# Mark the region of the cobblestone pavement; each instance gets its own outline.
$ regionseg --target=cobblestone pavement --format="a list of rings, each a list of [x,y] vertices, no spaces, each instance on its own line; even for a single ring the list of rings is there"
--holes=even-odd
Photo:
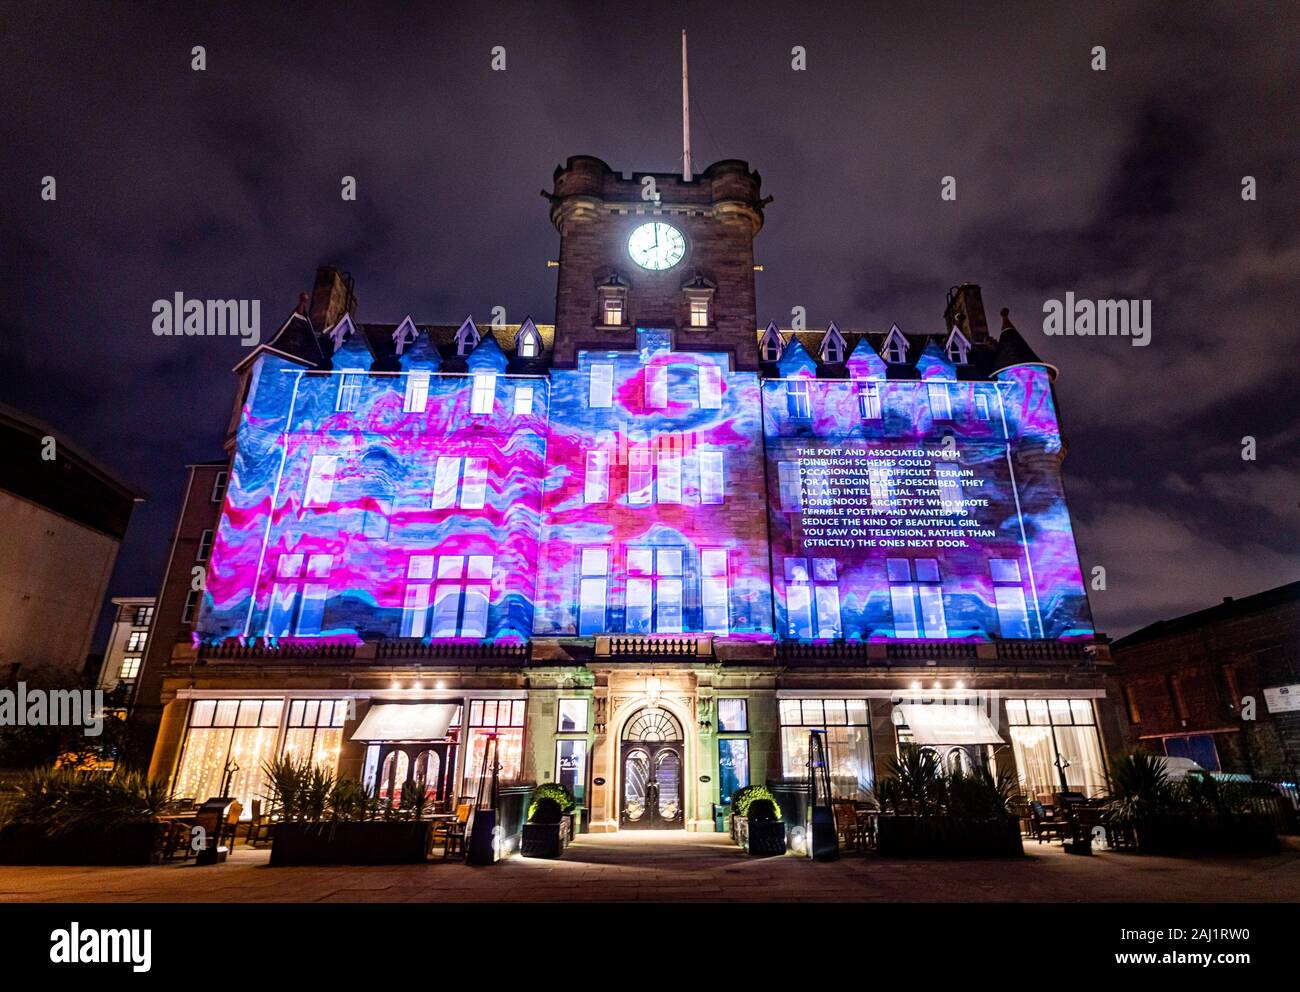
[[[1291,850],[1270,857],[1206,860],[1158,858],[1106,851],[1087,858],[1066,855],[1059,847],[1027,841],[1025,859],[950,861],[891,860],[849,853],[834,863],[814,863],[791,855],[781,858],[750,858],[736,848],[724,834],[678,833],[582,835],[557,862],[514,857],[487,869],[440,861],[410,866],[269,868],[267,851],[238,847],[225,865],[204,868],[182,863],[140,868],[0,867],[0,902],[318,902],[665,901],[861,901],[873,902],[1000,901],[1030,902],[1193,901],[1221,902],[1300,901],[1300,853]]]

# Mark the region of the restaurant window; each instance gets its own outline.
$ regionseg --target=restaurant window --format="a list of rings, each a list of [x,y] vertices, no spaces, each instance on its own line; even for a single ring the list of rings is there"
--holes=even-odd
[[[836,561],[831,558],[811,558],[811,572],[808,557],[786,557],[784,561],[787,608],[787,630],[789,638],[804,639],[832,639],[842,636],[842,632]]]
[[[719,754],[719,781],[720,801],[723,805],[729,803],[737,790],[750,784],[749,763],[749,741],[745,738],[722,738],[718,740]]]
[[[1064,760],[1066,780],[1071,790],[1095,797],[1106,792],[1106,773],[1092,704],[1089,699],[1007,699],[1006,710],[1012,745],[1022,792],[1030,797],[1060,792],[1057,756]]]
[[[718,731],[723,732],[745,732],[749,731],[747,719],[747,700],[743,698],[719,698],[718,703]]]
[[[580,568],[581,572],[578,634],[600,634],[605,629],[609,550],[605,548],[585,548],[581,550]]]
[[[250,815],[252,799],[265,799],[269,791],[263,765],[273,758],[283,709],[283,699],[252,699],[195,700],[191,706],[185,739],[171,795],[201,803],[222,793],[223,783],[230,774],[229,786],[225,794],[239,800]]]
[[[825,731],[833,795],[838,798],[866,799],[873,783],[868,705],[865,699],[821,698],[815,699],[782,699],[779,703],[781,730],[783,777],[806,782],[808,776],[809,732],[816,729]]]
[[[573,732],[585,733],[588,728],[588,701],[584,698],[561,698],[558,704],[558,716],[557,731],[562,733]]]
[[[583,802],[585,791],[585,775],[587,755],[587,742],[585,738],[556,739],[556,760],[555,781],[569,790],[579,803]]]
[[[525,700],[490,699],[470,701],[468,747],[462,795],[476,796],[488,735],[495,733],[497,738],[497,759],[500,763],[499,782],[510,782],[518,780],[522,765]]]
[[[343,728],[348,708],[348,700],[295,699],[289,702],[287,725],[280,753],[299,762],[307,758],[313,764],[330,771],[336,769],[343,738]]]

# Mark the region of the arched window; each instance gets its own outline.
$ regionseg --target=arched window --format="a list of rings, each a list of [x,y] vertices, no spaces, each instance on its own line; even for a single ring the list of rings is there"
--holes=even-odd
[[[640,711],[629,720],[623,731],[623,741],[653,743],[684,740],[681,724],[669,713],[656,707],[649,707]]]

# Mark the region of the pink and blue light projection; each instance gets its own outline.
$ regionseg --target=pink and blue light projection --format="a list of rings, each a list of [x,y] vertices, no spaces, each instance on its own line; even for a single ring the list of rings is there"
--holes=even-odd
[[[638,351],[581,351],[574,370],[553,370],[536,633],[551,636],[600,632],[711,632],[738,640],[772,639],[770,577],[762,494],[765,490],[758,376],[730,371],[726,354],[672,352],[668,331],[638,329]],[[608,405],[592,405],[592,389],[601,393],[608,376]]]
[[[197,637],[208,642],[234,637],[361,639],[404,636],[501,640],[527,639],[532,630],[548,395],[546,378],[504,374],[507,360],[490,336],[468,358],[469,374],[440,375],[438,354],[422,336],[402,358],[403,374],[344,374],[342,368],[368,369],[374,360],[356,332],[347,336],[334,356],[332,373],[312,372],[270,353],[259,358],[239,427],[232,476],[211,560]],[[490,413],[472,413],[475,375],[492,375]],[[427,374],[427,400],[407,399],[410,374]]]
[[[784,638],[810,640],[838,638],[895,639],[1088,638],[1093,629],[1060,476],[1060,435],[1047,371],[1039,365],[1004,370],[995,381],[959,380],[947,357],[932,342],[917,364],[920,380],[888,379],[885,365],[863,340],[847,362],[851,380],[816,379],[815,364],[795,341],[786,351],[779,365],[782,380],[765,380],[763,390],[777,632]]]

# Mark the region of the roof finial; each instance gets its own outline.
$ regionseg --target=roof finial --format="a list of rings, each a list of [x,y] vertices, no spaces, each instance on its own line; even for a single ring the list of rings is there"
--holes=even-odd
[[[1009,317],[1009,308],[1003,307],[1000,312],[1002,320],[1001,330],[1014,329],[1014,326]]]
[[[297,307],[295,312],[300,315],[306,316],[309,308],[309,294],[305,291],[300,293]]]

